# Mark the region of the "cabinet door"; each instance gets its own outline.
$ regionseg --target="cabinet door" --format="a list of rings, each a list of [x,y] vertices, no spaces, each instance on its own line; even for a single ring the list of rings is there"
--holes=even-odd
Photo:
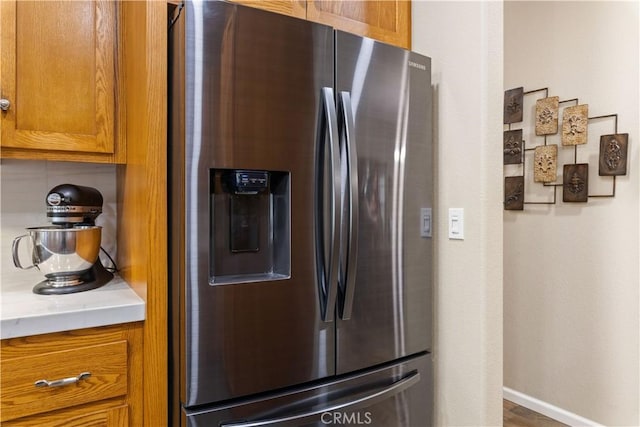
[[[306,16],[306,0],[229,0],[232,2],[269,11],[304,19]]]
[[[0,342],[0,421],[2,427],[25,426],[137,426],[143,424],[142,403],[142,323],[125,324],[6,339]]]
[[[1,79],[0,96],[10,102],[8,109],[2,112],[1,147],[53,151],[101,153],[114,153],[115,125],[116,67],[116,1],[1,1]]]
[[[368,37],[403,48],[410,49],[411,45],[411,4],[409,0],[354,1],[331,1],[307,0],[307,19],[313,21],[329,25],[341,30]]]

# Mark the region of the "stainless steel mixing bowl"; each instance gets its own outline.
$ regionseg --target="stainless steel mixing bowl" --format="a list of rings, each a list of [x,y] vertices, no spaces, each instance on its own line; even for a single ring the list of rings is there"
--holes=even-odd
[[[37,267],[47,278],[55,280],[66,280],[79,276],[91,268],[98,258],[101,241],[101,226],[78,226],[71,228],[64,228],[56,226],[26,228],[28,234],[20,236],[14,239],[12,247],[13,260],[16,267],[23,269]],[[31,256],[33,265],[23,266],[19,259],[18,251],[21,240],[28,237],[31,239],[32,245]]]

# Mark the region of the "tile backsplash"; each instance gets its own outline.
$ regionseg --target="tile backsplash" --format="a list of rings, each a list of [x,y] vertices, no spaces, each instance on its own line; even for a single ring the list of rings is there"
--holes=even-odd
[[[102,226],[102,246],[115,260],[116,250],[117,199],[116,194],[116,166],[107,164],[80,163],[1,159],[0,165],[0,284],[14,280],[20,280],[26,272],[15,267],[12,262],[11,247],[13,238],[25,234],[25,228],[47,225],[45,198],[50,189],[60,184],[68,183],[92,187],[100,191],[104,199],[103,212],[96,220],[97,225]],[[20,250],[21,260],[26,264],[30,260],[27,245],[21,245]],[[101,258],[106,266],[111,264],[102,253]]]

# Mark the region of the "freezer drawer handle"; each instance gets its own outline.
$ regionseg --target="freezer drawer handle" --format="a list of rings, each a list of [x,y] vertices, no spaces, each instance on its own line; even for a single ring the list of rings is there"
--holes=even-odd
[[[332,88],[324,87],[322,91],[322,96],[319,115],[316,147],[316,192],[315,196],[316,266],[318,277],[319,294],[323,322],[333,322],[334,316],[338,283],[340,239],[340,217],[341,209],[340,205],[341,185],[339,170],[340,166],[339,138],[337,123],[337,119]],[[329,251],[325,255],[325,217],[327,210],[324,202],[325,194],[325,181],[330,191],[330,203],[328,246]],[[328,180],[325,180],[325,151],[327,147],[329,152],[329,173]]]
[[[417,370],[406,377],[386,387],[365,396],[352,401],[342,402],[319,409],[314,409],[308,412],[277,418],[264,420],[224,423],[220,426],[227,427],[258,427],[275,425],[282,426],[298,426],[303,422],[307,422],[320,419],[323,413],[350,410],[371,406],[376,403],[387,399],[409,388],[420,381],[420,374]]]
[[[345,162],[348,169],[348,187],[343,183],[349,195],[348,226],[346,247],[342,248],[346,257],[342,257],[343,271],[341,275],[342,293],[340,312],[341,319],[346,320],[350,319],[352,311],[357,267],[358,245],[359,209],[358,160],[356,143],[355,130],[351,101],[349,92],[343,91],[339,93],[339,116],[341,120],[341,136],[344,135],[344,143],[341,142]]]

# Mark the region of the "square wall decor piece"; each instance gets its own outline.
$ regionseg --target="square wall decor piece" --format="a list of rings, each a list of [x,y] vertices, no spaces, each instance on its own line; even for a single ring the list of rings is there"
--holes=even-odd
[[[584,164],[572,164],[564,165],[563,174],[563,202],[588,202],[588,164]]]
[[[536,100],[536,118],[535,129],[536,135],[545,135],[556,134],[558,131],[558,122],[559,100],[559,96],[555,96]]]
[[[556,181],[557,177],[557,161],[558,145],[551,145],[539,146],[535,148],[534,155],[534,182],[540,182],[547,183]]]
[[[505,131],[503,134],[503,162],[505,165],[510,164],[518,164],[522,163],[522,138],[523,132],[521,128],[517,130]]]
[[[519,87],[505,91],[504,96],[503,123],[506,124],[521,122],[523,119],[523,96],[524,92],[523,87]]]
[[[588,111],[588,107],[587,103],[582,105],[568,107],[563,110],[562,122],[562,145],[579,145],[587,143]]]
[[[505,177],[504,188],[504,210],[524,210],[524,176],[515,176],[513,177]]]
[[[627,161],[628,133],[622,134],[601,135],[600,140],[599,167],[599,176],[605,176],[626,175],[627,171]]]

